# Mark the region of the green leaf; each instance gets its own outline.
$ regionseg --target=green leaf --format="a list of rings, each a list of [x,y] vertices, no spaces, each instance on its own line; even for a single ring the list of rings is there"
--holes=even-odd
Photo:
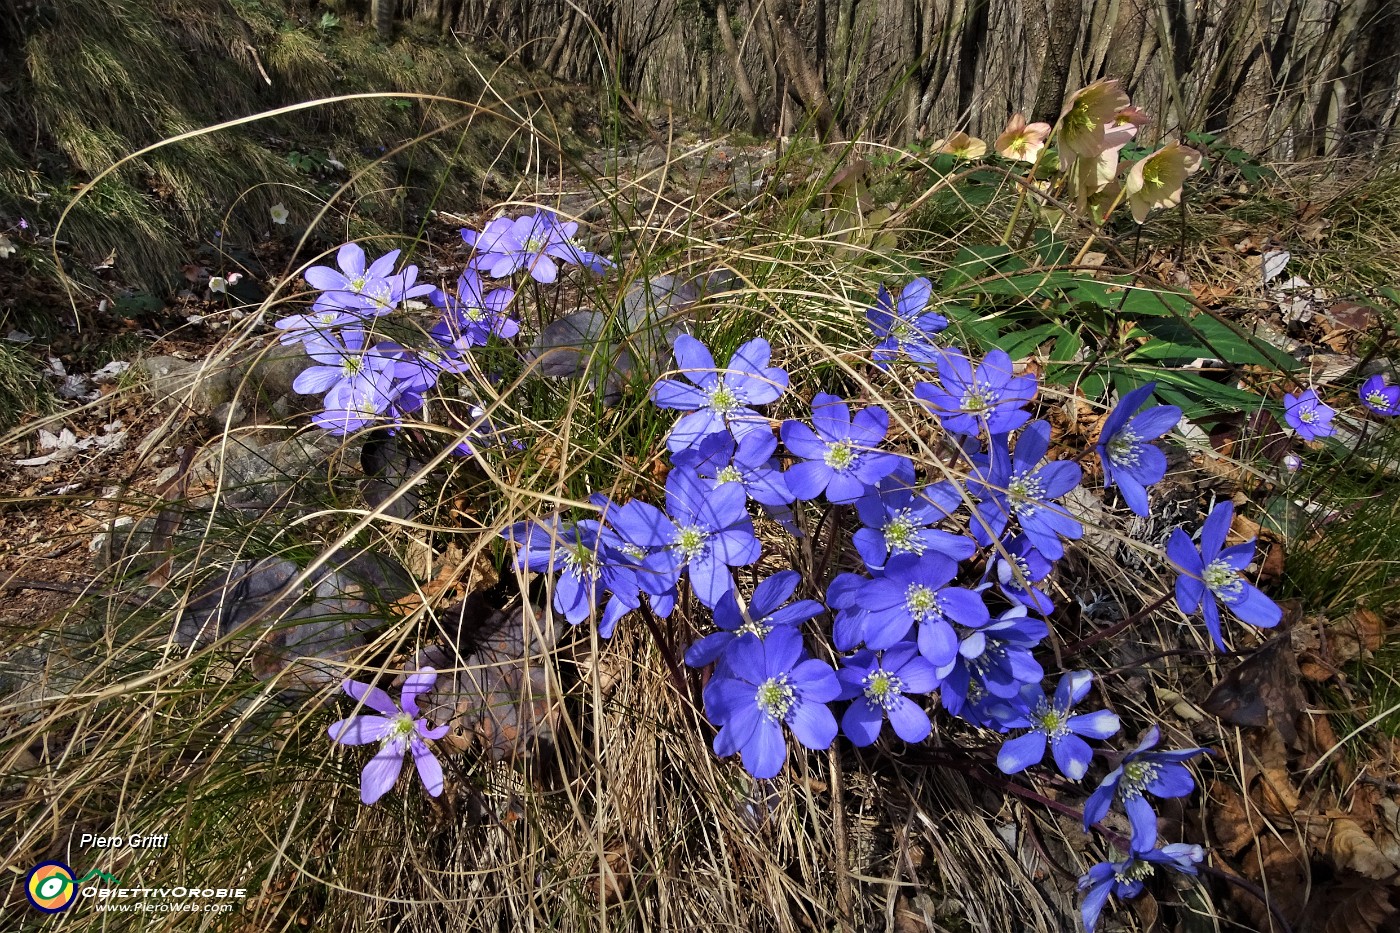
[[[1224,323],[1209,315],[1202,314],[1192,318],[1166,318],[1143,321],[1128,334],[1129,339],[1146,338],[1147,342],[1130,353],[1129,359],[1169,363],[1188,362],[1199,358],[1218,359],[1237,365],[1254,365],[1274,367],[1287,371],[1294,371],[1300,365],[1292,357],[1263,341],[1240,335]]]
[[[1165,402],[1179,406],[1188,420],[1196,420],[1215,414],[1252,411],[1262,405],[1262,399],[1254,394],[1210,379],[1197,373],[1179,370],[1160,370],[1152,373],[1150,378],[1155,379],[1158,384],[1155,394]]]

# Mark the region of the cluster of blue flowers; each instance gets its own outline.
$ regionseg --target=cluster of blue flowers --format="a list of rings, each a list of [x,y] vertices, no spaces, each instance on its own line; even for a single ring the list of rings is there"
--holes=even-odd
[[[612,262],[581,248],[574,240],[578,224],[560,222],[552,212],[544,211],[514,219],[499,218],[488,223],[482,232],[461,230],[462,239],[475,250],[451,293],[429,283],[417,284],[418,268],[410,263],[395,272],[401,251],[394,250],[368,263],[362,247],[351,242],[338,249],[337,268],[314,266],[305,271],[305,281],[320,293],[308,311],[276,321],[283,344],[302,343],[313,362],[292,384],[295,392],[324,395],[324,409],[313,417],[314,424],[339,437],[379,424],[396,425],[419,411],[441,377],[471,371],[470,348],[487,344],[492,337],[509,339],[519,334],[519,323],[508,313],[516,295],[514,288],[487,288],[480,273],[500,279],[523,269],[539,283],[555,282],[560,262],[602,272]],[[408,306],[415,299],[424,299],[442,312],[429,332],[433,346],[420,350],[386,340],[374,341],[374,320]],[[472,454],[471,439],[462,439],[455,452]]]
[[[807,749],[827,749],[840,732],[857,747],[875,743],[886,725],[904,742],[919,742],[931,733],[926,697],[936,692],[949,713],[1007,736],[996,759],[1001,771],[1014,774],[1041,762],[1048,751],[1065,778],[1084,779],[1096,753],[1087,740],[1104,740],[1119,732],[1119,717],[1105,710],[1074,714],[1093,686],[1090,671],[1067,671],[1048,697],[1035,650],[1047,636],[1053,601],[1041,585],[1084,528],[1060,500],[1082,483],[1082,469],[1070,460],[1048,459],[1052,429],[1028,410],[1039,389],[1035,375],[1016,375],[1008,354],[995,349],[979,361],[934,339],[948,322],[926,309],[932,287],[917,278],[895,298],[883,289],[868,316],[875,340],[872,359],[882,369],[907,361],[938,377],[917,383],[913,394],[960,450],[965,482],[921,481],[913,460],[888,442],[890,415],[878,405],[856,409],[836,395],[816,394],[807,419],[788,419],[775,428],[761,409],[779,400],[790,383],[761,337],[741,345],[721,369],[701,341],[683,334],[673,344],[679,377],[660,380],[651,393],[655,405],[684,412],[670,433],[665,507],[594,497],[602,518],[569,522],[557,515],[510,528],[521,569],[558,574],[553,606],[574,624],[597,615],[603,637],[644,600],[662,618],[676,607],[683,578],[719,629],[693,644],[684,658],[692,667],[715,666],[702,694],[718,756],[736,755],[756,779],[778,776],[788,759],[788,735]],[[1184,797],[1195,785],[1183,762],[1205,750],[1153,751],[1160,737],[1154,727],[1136,750],[1123,754],[1089,800],[1086,829],[1120,806],[1134,829],[1127,861],[1100,865],[1086,877],[1085,922],[1092,929],[1109,891],[1131,897],[1154,864],[1186,869],[1200,859],[1199,848],[1157,845],[1155,813],[1146,798]],[[760,580],[746,599],[735,582],[733,568],[754,565],[762,552],[748,501],[792,531],[802,501],[853,507],[861,526],[851,537],[865,570],[840,573],[826,586],[825,601],[791,600],[801,580],[789,569]],[[1241,575],[1254,553],[1254,542],[1221,550],[1232,512],[1228,502],[1211,512],[1199,548],[1178,528],[1166,555],[1179,571],[1178,600],[1184,612],[1202,611],[1212,639],[1221,646],[1219,602],[1254,626],[1276,625],[1280,610]],[[1154,390],[1150,383],[1124,395],[1104,424],[1097,447],[1107,486],[1117,486],[1131,511],[1148,515],[1148,489],[1165,477],[1167,459],[1151,442],[1176,426],[1181,411],[1167,404],[1142,408]],[[823,630],[839,668],[810,653],[802,624],[830,612],[831,624]]]
[[[1049,691],[1037,650],[1048,637],[1054,567],[1085,529],[1065,501],[1085,480],[1079,462],[1052,458],[1052,425],[1033,414],[1039,382],[998,349],[981,357],[939,342],[948,320],[929,308],[933,286],[919,277],[894,295],[882,287],[868,314],[875,371],[911,366],[919,373],[912,398],[935,422],[952,455],[935,476],[923,475],[885,409],[818,392],[800,417],[774,423],[766,409],[787,396],[790,380],[763,338],[748,340],[720,367],[702,340],[682,333],[672,342],[677,374],[654,384],[652,403],[682,413],[669,433],[665,505],[594,495],[589,518],[549,515],[516,523],[504,532],[520,569],[553,576],[552,605],[573,625],[594,619],[603,638],[635,610],[669,617],[687,589],[709,611],[716,630],[689,646],[686,664],[713,668],[702,694],[717,756],[736,756],[756,779],[774,778],[787,764],[790,737],[805,749],[828,749],[840,734],[857,747],[876,743],[886,728],[909,744],[930,736],[932,696],[953,716],[1004,736],[995,762],[1008,775],[1052,759],[1065,779],[1083,781],[1100,755],[1110,767],[1083,809],[1086,831],[1120,809],[1132,829],[1125,859],[1097,864],[1082,878],[1084,923],[1091,931],[1109,895],[1132,897],[1158,865],[1193,874],[1204,853],[1196,846],[1159,843],[1153,799],[1184,797],[1196,786],[1185,763],[1205,749],[1161,750],[1155,725],[1131,752],[1093,745],[1119,733],[1119,718],[1106,709],[1075,712],[1094,689],[1091,671],[1067,670]],[[602,273],[612,263],[576,245],[576,227],[545,211],[461,233],[473,252],[452,293],[418,280],[396,250],[371,262],[354,243],[340,248],[336,268],[315,266],[304,277],[319,293],[309,311],[276,322],[285,343],[302,342],[314,362],[295,381],[297,391],[325,396],[314,423],[339,436],[417,413],[442,376],[471,373],[470,349],[519,335],[514,289],[485,283],[522,272],[541,284],[557,281],[562,263]],[[1207,516],[1198,543],[1178,527],[1167,542],[1164,559],[1177,570],[1176,601],[1184,614],[1200,613],[1213,644],[1225,650],[1221,605],[1246,624],[1276,626],[1281,610],[1245,578],[1256,542],[1225,547],[1234,507],[1223,501]],[[409,753],[431,794],[441,790],[441,771],[425,742],[439,735],[419,717],[413,699],[432,682],[427,670],[406,683],[401,709],[366,685],[347,682],[347,691],[378,713],[337,722],[330,733],[339,743],[381,743],[362,786],[367,804],[388,792]],[[1150,403],[1155,383],[1124,393],[1104,422],[1095,448],[1105,481],[1135,515],[1150,515],[1149,491],[1167,472],[1166,456],[1152,443],[1178,424],[1180,409]],[[749,588],[736,585],[735,568],[755,566],[764,550],[753,521],[761,513],[794,535],[802,534],[805,504],[821,501],[852,516],[850,544],[861,565],[806,584],[810,598],[797,598],[801,574],[780,569]],[[425,350],[375,338],[375,321],[419,298],[442,311]],[[1330,435],[1335,413],[1310,389],[1284,400],[1286,422],[1308,443]],[[1361,401],[1378,415],[1400,414],[1400,390],[1376,377],[1361,387]]]

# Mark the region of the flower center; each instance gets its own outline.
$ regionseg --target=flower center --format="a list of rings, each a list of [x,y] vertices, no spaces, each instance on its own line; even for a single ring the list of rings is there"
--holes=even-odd
[[[888,712],[902,696],[903,684],[899,677],[883,669],[878,669],[867,674],[862,680],[864,695],[871,705],[878,706]]]
[[[1007,492],[1012,513],[1018,517],[1022,517],[1035,511],[1036,505],[1034,501],[1040,499],[1044,493],[1044,486],[1038,477],[1026,471],[1014,473],[1008,485]]]
[[[1242,595],[1244,588],[1244,583],[1240,578],[1239,573],[1224,560],[1215,560],[1205,568],[1202,575],[1203,580],[1212,593],[1228,603],[1233,602]]]
[[[1373,407],[1385,411],[1389,411],[1394,407],[1386,395],[1378,390],[1373,390],[1368,392],[1365,400]]]
[[[354,293],[360,293],[364,288],[367,283],[367,279],[364,277],[358,277],[348,281],[348,290]]]
[[[484,308],[474,305],[465,305],[460,309],[465,320],[471,323],[480,323],[485,319],[486,313]]]
[[[401,744],[415,733],[415,719],[407,713],[400,713],[389,719],[382,743],[383,747],[393,744]]]
[[[1133,859],[1126,863],[1123,868],[1115,873],[1115,880],[1120,883],[1126,884],[1144,880],[1152,876],[1154,868],[1151,862]]]
[[[965,390],[962,400],[962,409],[967,412],[975,414],[983,413],[996,404],[996,395],[990,386],[984,382],[979,382]]]
[[[890,331],[890,335],[900,346],[914,336],[914,329],[910,323],[906,321],[900,320],[893,325]]]
[[[1109,458],[1115,466],[1130,467],[1138,465],[1141,459],[1140,449],[1141,439],[1137,434],[1130,429],[1124,429],[1113,436],[1106,446]]]
[[[584,541],[575,541],[564,548],[563,563],[566,571],[581,579],[596,579],[600,572],[600,567],[595,552]]]
[[[531,235],[524,243],[522,247],[522,252],[533,253],[538,253],[544,250],[547,245],[547,239],[539,235]]]
[[[1066,713],[1044,702],[1036,711],[1033,718],[1039,725],[1039,729],[1051,738],[1068,734],[1068,717]]]
[[[796,693],[790,682],[790,677],[786,673],[768,679],[758,686],[755,697],[756,703],[760,710],[772,720],[780,721],[785,719],[796,701]]]
[[[844,440],[829,445],[823,459],[826,465],[839,472],[843,472],[851,468],[858,456],[850,441]]]
[[[921,584],[913,584],[906,589],[906,607],[915,622],[921,623],[941,618],[942,614],[937,593],[929,587]]]
[[[361,374],[365,368],[365,363],[362,357],[358,356],[348,356],[343,359],[341,367],[343,373],[346,378],[353,378]]]
[[[909,509],[900,509],[883,525],[882,532],[888,550],[892,553],[911,553],[921,556],[927,545],[918,533],[919,527],[913,518]]]
[[[708,398],[709,408],[722,415],[726,415],[743,406],[742,402],[737,393],[722,382],[720,382],[709,391]]]
[[[1314,409],[1308,409],[1299,413],[1299,420],[1305,423],[1310,424],[1316,422],[1319,413]]]
[[[739,470],[731,464],[721,469],[716,475],[717,482],[722,483],[734,482],[742,480],[742,476]]]
[[[702,555],[707,551],[709,534],[699,526],[691,525],[680,529],[673,544],[675,549],[685,561],[691,561]]]
[[[1151,761],[1134,761],[1123,765],[1123,774],[1119,784],[1119,792],[1121,797],[1125,799],[1141,796],[1146,785],[1158,776],[1159,766]]]

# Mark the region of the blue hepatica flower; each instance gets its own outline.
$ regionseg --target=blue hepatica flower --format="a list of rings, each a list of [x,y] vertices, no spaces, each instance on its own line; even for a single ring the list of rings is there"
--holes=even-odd
[[[903,460],[901,456],[876,449],[888,431],[889,419],[885,410],[874,406],[863,409],[852,416],[849,406],[837,396],[818,392],[813,401],[813,428],[797,421],[784,421],[780,433],[785,446],[800,460],[785,473],[788,486],[797,498],[805,501],[814,499],[824,492],[833,504],[850,504],[860,498],[867,489],[895,471]]]
[[[711,353],[701,342],[683,333],[676,338],[673,348],[678,368],[690,384],[669,378],[658,381],[652,391],[652,400],[658,407],[688,411],[676,423],[667,442],[673,452],[696,446],[707,436],[728,431],[741,441],[746,434],[770,430],[767,419],[754,410],[753,406],[771,403],[781,396],[788,384],[788,374],[780,367],[768,367],[772,349],[766,340],[759,338],[745,343],[734,354],[725,370],[717,372]]]
[[[792,626],[775,627],[764,640],[750,634],[741,635],[725,654],[724,668],[707,685],[704,696],[707,715],[720,729],[714,740],[714,752],[722,758],[738,752],[747,771],[757,779],[773,778],[782,770],[788,753],[782,726],[786,725],[803,746],[816,750],[828,748],[837,734],[837,722],[827,705],[841,693],[841,685],[829,664],[806,657],[800,633]]]
[[[1053,564],[1037,551],[1024,535],[1019,535],[1002,544],[1006,554],[995,553],[988,566],[988,574],[995,573],[1000,591],[1011,600],[1043,615],[1048,615],[1054,608],[1053,602],[1036,584],[1047,578],[1053,568]]]
[[[418,268],[410,264],[396,275],[393,271],[401,252],[395,249],[367,265],[365,251],[356,243],[346,243],[337,252],[337,270],[327,266],[312,266],[303,274],[308,284],[322,292],[313,305],[313,313],[333,309],[377,315],[389,313],[406,299],[428,294],[434,289],[431,284],[415,285]]]
[[[960,561],[971,557],[976,550],[974,542],[965,536],[931,527],[954,514],[963,499],[951,483],[937,483],[917,492],[914,488],[914,470],[908,460],[901,459],[896,470],[862,495],[856,504],[863,527],[853,534],[853,544],[867,566],[873,569],[883,567],[888,557],[901,554],[921,555],[926,551],[934,551]]]
[[[1079,890],[1086,892],[1081,907],[1081,913],[1087,933],[1092,933],[1110,894],[1125,899],[1135,898],[1142,892],[1145,879],[1152,875],[1156,866],[1163,866],[1188,875],[1197,875],[1196,865],[1204,859],[1204,850],[1198,845],[1177,843],[1146,851],[1135,851],[1124,861],[1098,863],[1079,879]]]
[[[1079,465],[1064,459],[1043,463],[1049,444],[1051,430],[1048,422],[1038,421],[1020,431],[1014,454],[1008,454],[1007,435],[993,435],[989,458],[981,455],[973,459],[979,466],[974,488],[980,500],[976,508],[980,520],[972,523],[973,537],[986,546],[1006,528],[1010,518],[1016,518],[1024,535],[1035,548],[1051,561],[1060,559],[1065,552],[1060,538],[1077,539],[1083,535],[1083,526],[1051,501],[1064,495],[1079,484],[1083,473]]]
[[[556,516],[548,519],[517,523],[504,531],[501,535],[520,548],[516,556],[516,567],[534,572],[558,574],[553,587],[553,607],[575,626],[593,615],[603,593],[612,593],[629,610],[640,606],[635,573],[621,553],[609,543],[600,522],[590,519],[569,523]]]
[[[1359,389],[1359,397],[1363,404],[1374,413],[1389,417],[1400,415],[1400,385],[1387,385],[1381,374],[1375,374],[1366,380]]]
[[[880,578],[865,581],[859,588],[857,599],[865,614],[863,634],[867,646],[877,650],[887,648],[910,637],[911,630],[916,629],[918,645],[924,657],[938,667],[948,664],[957,654],[959,643],[952,623],[978,628],[991,620],[988,610],[978,592],[948,585],[957,574],[957,563],[943,554],[930,552],[921,556],[901,555],[889,559]]]
[[[1160,740],[1160,728],[1152,726],[1136,749],[1124,755],[1117,768],[1108,774],[1085,803],[1084,824],[1086,831],[1104,818],[1113,802],[1120,801],[1133,829],[1131,846],[1135,850],[1149,850],[1155,845],[1157,836],[1156,813],[1145,797],[1146,793],[1161,798],[1178,798],[1187,796],[1194,790],[1195,780],[1183,763],[1208,750],[1201,748],[1152,752]]]
[[[1083,778],[1094,753],[1082,737],[1105,739],[1119,731],[1119,717],[1106,709],[1086,714],[1071,715],[1072,708],[1086,696],[1092,684],[1092,674],[1088,671],[1073,671],[1062,676],[1052,698],[1047,698],[1038,685],[1028,686],[1021,694],[1031,712],[1028,718],[1031,731],[1005,742],[998,753],[997,765],[1004,773],[1014,774],[1041,762],[1048,746],[1059,769],[1067,778],[1077,781]]]
[[[795,626],[824,612],[825,608],[815,600],[802,600],[786,605],[801,579],[796,571],[786,570],[772,575],[757,585],[746,607],[741,608],[736,591],[731,591],[720,599],[713,609],[714,622],[721,629],[698,640],[687,651],[684,658],[686,664],[693,667],[702,667],[714,662],[741,634],[752,634],[762,639],[778,626]]]
[[[676,466],[695,470],[701,477],[716,486],[731,482],[740,484],[749,498],[762,505],[777,508],[792,503],[795,498],[774,458],[778,440],[771,433],[755,432],[745,434],[738,444],[728,432],[708,436],[697,446],[678,451],[672,456],[672,463]]]
[[[1285,421],[1306,441],[1311,441],[1334,434],[1335,430],[1331,423],[1336,413],[1334,409],[1322,402],[1313,389],[1308,389],[1298,395],[1286,394],[1284,401]]]
[[[985,627],[964,632],[955,660],[935,671],[944,685],[940,694],[944,705],[953,715],[963,715],[965,706],[979,697],[987,697],[1002,701],[1015,701],[1013,705],[1020,708],[1019,697],[1026,686],[1040,684],[1045,672],[1034,656],[1034,649],[1049,635],[1046,622],[1028,617],[1025,606],[1014,606]],[[1023,718],[1027,710],[1017,710]]]
[[[610,260],[582,249],[574,240],[579,225],[575,222],[560,223],[556,215],[547,209],[513,219],[502,217],[490,221],[480,233],[463,228],[461,235],[464,242],[476,250],[469,264],[472,269],[485,271],[494,278],[508,276],[522,268],[536,281],[546,285],[557,280],[559,262],[584,266],[599,273],[612,265]]]
[[[1240,575],[1254,558],[1256,539],[1228,548],[1224,546],[1233,518],[1233,503],[1226,499],[1217,504],[1205,521],[1201,534],[1199,551],[1182,528],[1174,529],[1167,543],[1167,556],[1180,572],[1176,582],[1176,599],[1181,610],[1189,616],[1200,608],[1212,640],[1220,651],[1228,650],[1222,639],[1221,622],[1217,600],[1223,603],[1242,621],[1260,627],[1273,627],[1280,621],[1282,613],[1277,605]]]
[[[923,741],[931,733],[931,723],[927,714],[919,705],[908,699],[908,694],[927,694],[937,688],[939,682],[932,664],[919,655],[918,647],[911,643],[899,643],[879,655],[867,649],[858,652],[844,663],[837,676],[842,686],[841,699],[853,700],[841,719],[841,729],[856,747],[868,746],[876,741],[886,718],[899,738],[911,743]]]
[[[328,392],[342,382],[358,389],[375,388],[386,392],[394,376],[395,361],[392,356],[379,353],[377,347],[366,348],[366,333],[359,329],[350,329],[337,334],[322,334],[307,338],[306,347],[308,354],[315,364],[302,371],[293,382],[292,389],[301,394],[320,394]]]
[[[734,587],[730,567],[751,564],[759,558],[761,549],[746,509],[744,489],[736,484],[724,484],[712,489],[692,471],[673,467],[666,480],[667,511],[618,509],[610,523],[623,539],[653,550],[642,562],[638,580],[643,590],[654,596],[667,596],[675,587],[682,572],[688,572],[691,586],[702,603],[711,609]]]
[[[1150,514],[1148,498],[1145,489],[1161,481],[1166,472],[1166,458],[1159,449],[1149,443],[1173,428],[1181,418],[1180,407],[1169,405],[1154,406],[1140,412],[1136,411],[1155,389],[1155,382],[1150,382],[1127,393],[1104,421],[1096,449],[1103,464],[1105,488],[1117,485],[1124,500],[1135,514],[1146,517]]]
[[[1012,362],[1008,354],[999,349],[992,350],[977,367],[960,351],[953,349],[940,354],[937,365],[941,383],[919,383],[914,390],[916,396],[937,416],[945,430],[958,434],[976,435],[984,430],[992,434],[1005,433],[1024,425],[1031,415],[1022,408],[1035,397],[1037,382],[1035,375],[1014,376]]]
[[[866,311],[867,319],[876,338],[880,340],[872,354],[872,359],[883,368],[892,360],[904,358],[920,364],[935,364],[944,351],[934,341],[933,336],[948,327],[947,317],[925,310],[933,288],[927,278],[921,277],[913,280],[903,287],[897,301],[883,285],[878,294],[876,305]]]
[[[431,796],[440,796],[444,781],[442,767],[425,742],[440,739],[449,731],[449,724],[432,728],[421,714],[416,699],[431,690],[438,675],[430,666],[407,676],[400,693],[401,708],[380,688],[352,680],[345,680],[342,685],[346,693],[374,712],[356,714],[335,723],[329,729],[330,738],[339,744],[352,745],[380,743],[380,749],[363,769],[361,783],[361,801],[367,805],[374,804],[395,785],[400,775],[406,754],[411,754],[423,785]]]
[[[431,336],[440,343],[460,349],[485,345],[493,335],[507,340],[519,334],[519,324],[506,313],[515,296],[514,289],[502,288],[486,291],[476,270],[467,268],[458,278],[455,294],[449,295],[441,290],[434,290],[430,297],[433,304],[442,309],[445,316],[431,329]]]

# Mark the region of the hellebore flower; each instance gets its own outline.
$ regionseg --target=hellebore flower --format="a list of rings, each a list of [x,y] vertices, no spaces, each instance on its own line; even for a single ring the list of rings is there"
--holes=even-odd
[[[842,686],[840,698],[853,701],[842,716],[841,729],[855,746],[863,747],[875,743],[887,718],[899,738],[911,743],[923,741],[931,733],[931,722],[926,712],[905,695],[931,693],[939,683],[932,664],[920,655],[917,646],[911,643],[897,643],[879,656],[867,649],[860,651],[846,661],[836,675]]]
[[[777,626],[795,626],[824,612],[826,608],[814,600],[803,600],[784,606],[800,582],[800,575],[795,571],[787,570],[772,575],[757,585],[746,607],[740,608],[737,593],[732,590],[720,599],[713,609],[714,622],[722,630],[703,637],[690,646],[684,657],[685,664],[692,667],[702,667],[713,662],[742,634],[752,634],[763,640]]]
[[[1086,714],[1070,715],[1070,710],[1087,695],[1092,683],[1092,674],[1088,671],[1073,671],[1061,677],[1051,701],[1036,684],[1022,690],[1022,697],[1030,708],[1028,719],[1031,731],[1005,742],[998,754],[997,765],[1004,773],[1015,774],[1043,761],[1047,744],[1062,774],[1074,781],[1081,780],[1087,771],[1094,752],[1081,736],[1104,740],[1119,731],[1119,718],[1107,709]]]
[[[971,136],[965,132],[959,131],[946,139],[936,141],[933,145],[934,152],[945,154],[950,154],[962,159],[974,159],[982,157],[987,152],[987,144],[983,140]]]
[[[449,730],[449,724],[432,729],[420,714],[417,698],[432,689],[438,673],[428,666],[408,676],[403,684],[400,696],[401,708],[380,688],[352,680],[343,681],[342,687],[347,694],[377,714],[358,713],[335,723],[329,729],[329,737],[340,744],[359,745],[379,742],[382,746],[362,771],[361,800],[366,805],[374,804],[394,786],[401,772],[405,754],[411,754],[420,779],[430,796],[440,796],[444,785],[443,772],[440,764],[424,740],[440,740]]]
[[[1109,773],[1087,800],[1084,810],[1084,825],[1086,830],[1103,819],[1114,801],[1121,801],[1133,829],[1131,845],[1134,850],[1149,850],[1155,845],[1157,833],[1156,813],[1143,795],[1150,794],[1159,798],[1176,798],[1188,796],[1195,788],[1195,780],[1183,763],[1208,750],[1199,747],[1172,751],[1150,751],[1160,742],[1160,728],[1154,725],[1148,731],[1136,749],[1126,754],[1115,769]]]
[[[1161,865],[1192,876],[1197,874],[1196,866],[1205,858],[1202,846],[1174,843],[1161,848],[1134,852],[1121,862],[1103,862],[1092,866],[1086,874],[1079,879],[1078,888],[1086,892],[1081,907],[1081,913],[1087,933],[1092,933],[1110,894],[1126,899],[1137,897],[1143,890],[1145,879],[1153,874],[1155,866]]]
[[[941,314],[925,310],[932,292],[932,285],[927,278],[919,277],[906,284],[896,301],[885,287],[881,286],[875,306],[866,311],[867,320],[875,336],[881,340],[872,353],[873,361],[883,368],[893,359],[906,358],[917,363],[935,364],[944,351],[933,341],[933,336],[947,328],[949,320]]]
[[[610,260],[582,249],[574,240],[579,225],[575,222],[560,223],[556,215],[546,209],[536,213],[513,219],[502,217],[490,221],[480,233],[464,229],[460,233],[465,244],[475,248],[476,252],[469,264],[472,269],[485,271],[495,279],[510,275],[522,268],[536,281],[546,285],[557,280],[559,262],[582,265],[600,273],[613,264]]]
[[[834,504],[853,504],[869,488],[894,471],[904,458],[876,449],[888,432],[889,418],[882,408],[871,406],[852,415],[849,406],[837,396],[819,393],[813,399],[813,428],[797,421],[784,421],[780,432],[784,444],[800,460],[784,474],[788,487],[799,500],[813,500],[823,493]]]
[[[1400,385],[1386,385],[1382,375],[1376,374],[1367,379],[1360,388],[1359,396],[1364,405],[1375,413],[1387,417],[1400,415]]]
[[[1156,152],[1133,163],[1124,182],[1124,191],[1135,220],[1142,224],[1152,209],[1172,207],[1180,203],[1185,179],[1200,169],[1203,156],[1195,150],[1173,141]]]
[[[976,367],[958,350],[950,350],[941,354],[937,365],[942,384],[920,383],[914,389],[915,395],[937,416],[946,430],[957,434],[976,435],[984,429],[991,434],[1006,433],[1026,423],[1031,415],[1021,408],[1035,397],[1037,381],[1035,375],[1013,376],[1012,361],[1005,351],[995,349]]]
[[[1076,540],[1083,535],[1083,526],[1051,501],[1065,495],[1079,484],[1083,472],[1078,464],[1065,460],[1042,462],[1049,445],[1051,428],[1048,422],[1037,421],[1020,432],[1014,454],[1007,453],[1007,435],[993,435],[989,458],[979,454],[973,461],[981,461],[974,484],[979,501],[976,510],[981,519],[972,523],[973,536],[983,545],[990,545],[995,537],[1000,535],[1012,517],[1016,518],[1024,535],[1037,550],[1053,562],[1065,554],[1061,538]]]
[[[458,278],[455,295],[449,295],[437,289],[431,295],[432,302],[444,311],[444,318],[431,330],[431,336],[438,342],[463,349],[485,345],[492,335],[508,340],[520,332],[519,324],[505,313],[515,296],[515,291],[508,288],[495,289],[489,292],[484,291],[479,274],[473,269],[466,269]]]
[[[1018,112],[1011,118],[1003,131],[994,142],[994,149],[1003,158],[1030,163],[1036,162],[1039,153],[1043,148],[1051,129],[1050,125],[1042,122],[1027,124],[1024,115]]]
[[[717,371],[710,351],[698,340],[683,333],[674,340],[674,353],[679,370],[690,384],[672,379],[660,379],[652,389],[652,400],[658,407],[689,411],[674,426],[668,442],[669,449],[674,452],[698,445],[704,438],[727,430],[740,440],[748,433],[770,430],[767,420],[750,406],[769,404],[781,396],[788,384],[788,374],[781,368],[768,366],[772,348],[762,337],[748,342],[737,349],[725,370]]]
[[[975,628],[986,624],[990,618],[988,609],[976,591],[948,585],[957,574],[957,563],[941,553],[928,552],[921,556],[901,555],[890,558],[883,570],[884,576],[861,583],[855,603],[866,613],[863,634],[868,647],[879,650],[887,648],[909,637],[911,629],[917,626],[917,640],[922,655],[938,667],[948,664],[957,654],[958,642],[953,623]]]
[[[1106,130],[1115,123],[1119,112],[1130,106],[1130,98],[1122,90],[1117,80],[1103,79],[1077,91],[1072,95],[1058,122],[1058,143],[1060,148],[1074,156],[1087,159],[1095,159],[1110,145],[1105,137]]]
[[[729,482],[712,489],[691,470],[673,467],[666,480],[667,514],[651,508],[647,510],[617,510],[610,524],[625,540],[655,550],[642,560],[638,578],[642,589],[652,596],[666,596],[675,587],[682,571],[688,571],[692,588],[705,606],[712,608],[734,587],[730,567],[754,563],[762,551],[745,505],[746,500],[743,487]]]
[[[1334,434],[1336,429],[1330,424],[1337,411],[1321,401],[1313,389],[1308,389],[1298,395],[1286,394],[1284,402],[1285,420],[1305,441],[1311,441]]]
[[[1176,582],[1176,599],[1181,610],[1189,616],[1200,608],[1212,640],[1220,651],[1227,650],[1222,637],[1220,615],[1216,600],[1223,602],[1242,622],[1261,627],[1273,627],[1280,621],[1282,613],[1277,605],[1240,575],[1253,559],[1256,539],[1228,548],[1224,547],[1233,517],[1233,503],[1224,499],[1216,505],[1203,524],[1199,551],[1183,529],[1174,529],[1166,547],[1168,558],[1180,572]]]
[[[712,722],[721,727],[714,740],[714,752],[722,758],[739,752],[745,769],[756,779],[774,778],[783,768],[788,753],[782,727],[786,724],[801,745],[816,750],[828,748],[838,732],[836,720],[827,705],[841,693],[841,685],[831,667],[822,661],[807,658],[800,633],[792,625],[774,628],[763,641],[750,634],[741,635],[725,654],[724,670],[714,677],[705,690],[706,712]]]
[[[882,568],[889,557],[901,554],[921,555],[927,550],[939,552],[959,561],[971,557],[976,549],[974,542],[965,536],[930,527],[954,513],[963,500],[951,483],[934,484],[918,492],[913,487],[915,470],[907,460],[902,460],[896,471],[865,492],[856,503],[858,514],[864,526],[853,534],[852,542],[867,567],[874,569]]]
[[[1166,473],[1167,462],[1160,450],[1148,442],[1157,438],[1173,428],[1181,418],[1180,407],[1169,405],[1154,406],[1135,414],[1140,405],[1151,396],[1156,382],[1150,382],[1127,393],[1104,421],[1096,449],[1103,464],[1105,489],[1117,484],[1124,500],[1135,514],[1146,517],[1151,513],[1146,488],[1160,482]]]

